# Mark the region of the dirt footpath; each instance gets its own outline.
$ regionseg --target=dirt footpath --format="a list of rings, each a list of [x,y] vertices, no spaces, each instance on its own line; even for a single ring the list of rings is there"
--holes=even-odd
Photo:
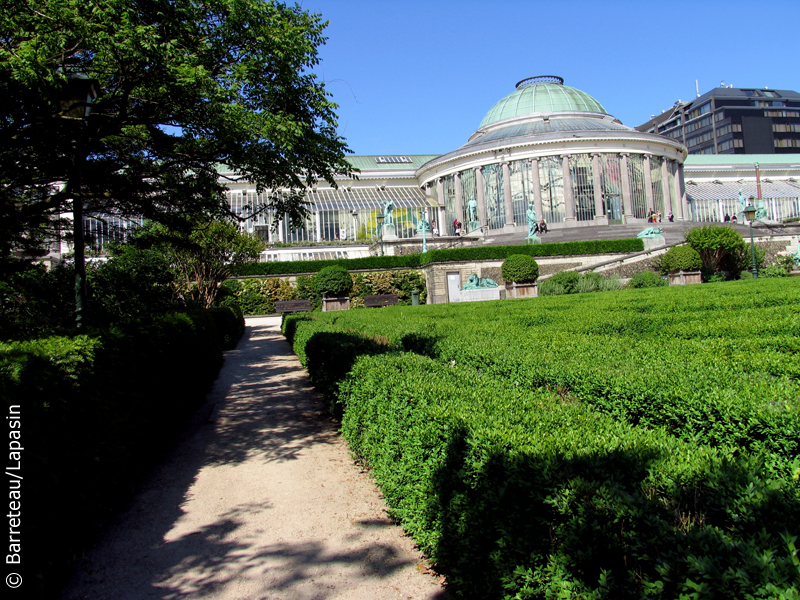
[[[88,557],[86,568],[77,572],[61,598],[67,600],[219,599],[223,600],[446,599],[438,578],[425,574],[425,565],[409,538],[385,517],[385,506],[368,476],[352,463],[347,448],[279,329],[280,318],[253,318],[236,350],[226,353],[226,362],[204,408],[181,442]]]

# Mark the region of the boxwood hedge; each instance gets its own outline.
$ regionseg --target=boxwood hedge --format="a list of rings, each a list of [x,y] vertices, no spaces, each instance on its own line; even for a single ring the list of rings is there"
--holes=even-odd
[[[725,284],[712,290],[699,286],[455,305],[389,308],[377,314],[343,313],[286,317],[284,331],[336,412],[343,415],[343,431],[355,452],[371,467],[395,515],[434,561],[458,596],[467,598],[614,597],[708,597],[797,598],[800,573],[797,545],[800,519],[800,343],[797,338],[798,282],[788,279]]]
[[[317,272],[324,267],[334,264],[339,265],[349,270],[396,268],[394,267],[415,268],[438,262],[504,259],[514,254],[523,254],[533,256],[551,256],[635,252],[644,250],[642,239],[632,239],[581,241],[527,245],[497,246],[483,246],[432,250],[424,254],[415,254],[396,256],[374,256],[361,258],[309,261],[294,261],[259,263],[249,263],[236,269],[234,275],[241,276],[289,274]]]
[[[134,491],[141,475],[175,439],[181,422],[199,405],[222,363],[222,348],[232,347],[242,334],[244,322],[239,312],[228,308],[182,314],[166,314],[77,337],[53,337],[22,342],[0,343],[0,395],[20,418],[24,469],[24,539],[22,575],[29,597],[53,597],[61,580],[119,506]]]

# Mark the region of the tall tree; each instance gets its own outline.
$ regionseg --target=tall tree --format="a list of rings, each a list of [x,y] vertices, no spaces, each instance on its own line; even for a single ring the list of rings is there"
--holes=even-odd
[[[65,213],[72,212],[72,198],[80,195],[86,212],[128,217],[139,216],[173,225],[188,222],[197,215],[223,216],[231,212],[224,198],[225,181],[220,180],[218,167],[221,163],[262,191],[291,190],[289,194],[274,194],[271,209],[294,220],[304,217],[303,188],[322,178],[333,184],[334,175],[350,173],[346,143],[336,132],[336,106],[313,71],[326,24],[317,14],[265,0],[2,0],[0,16],[0,261],[15,249],[40,245]],[[96,81],[100,93],[79,136],[68,106],[61,102],[70,72],[81,71]],[[75,152],[85,156],[80,190],[72,189]]]
[[[264,247],[264,242],[255,235],[240,231],[236,224],[228,220],[202,218],[193,221],[188,227],[182,227],[190,233],[183,233],[179,230],[170,230],[161,225],[151,224],[138,231],[132,244],[141,249],[156,250],[169,264],[174,274],[178,292],[182,298],[196,297],[204,308],[211,307],[221,286],[232,274],[236,267],[256,259]]]

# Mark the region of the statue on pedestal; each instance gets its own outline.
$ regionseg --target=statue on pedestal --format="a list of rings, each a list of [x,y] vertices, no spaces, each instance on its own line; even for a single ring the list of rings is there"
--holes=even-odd
[[[478,221],[478,217],[477,208],[478,204],[474,197],[470,196],[467,207],[468,207],[468,221],[473,222]]]
[[[536,211],[533,204],[529,204],[529,207],[526,212],[526,215],[528,227],[528,239],[538,237],[536,234],[538,230],[537,215]]]
[[[737,213],[737,218],[740,223],[743,223],[745,219],[744,216],[744,210],[747,204],[744,198],[742,189],[740,187],[738,195],[738,200],[739,210]]]
[[[659,236],[663,233],[663,228],[660,227],[656,228],[652,227],[648,227],[637,234],[637,238],[651,238]]]
[[[387,201],[384,205],[384,218],[385,216],[384,223],[386,225],[393,225],[393,210],[394,206],[392,201]]]
[[[755,220],[763,221],[768,219],[768,213],[766,209],[765,203],[762,197],[758,202],[757,210],[755,216]]]

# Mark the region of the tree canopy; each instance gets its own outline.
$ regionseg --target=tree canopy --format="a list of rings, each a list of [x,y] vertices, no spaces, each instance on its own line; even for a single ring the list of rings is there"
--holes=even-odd
[[[336,106],[312,69],[319,62],[318,47],[325,42],[322,17],[276,2],[259,0],[22,0],[3,4],[0,21],[0,254],[7,257],[14,248],[36,247],[58,224],[58,216],[71,211],[73,195],[81,195],[86,213],[145,218],[171,224],[188,222],[196,215],[222,216],[231,213],[224,197],[225,182],[219,178],[219,164],[251,183],[261,192],[288,188],[289,194],[275,194],[271,209],[294,220],[304,216],[303,188],[322,178],[333,184],[334,175],[350,173],[346,143],[336,132]],[[99,94],[86,121],[72,118],[62,100],[69,73],[81,71],[96,81]],[[77,143],[86,158],[80,191],[69,189]]]
[[[208,308],[212,306],[220,287],[236,268],[257,258],[265,243],[252,234],[240,231],[236,224],[225,220],[199,219],[182,229],[190,231],[184,234],[177,230],[169,230],[162,225],[152,224],[138,231],[133,241],[134,245],[147,251],[157,250],[167,261],[175,275],[179,294],[186,300],[195,294],[203,307]]]

